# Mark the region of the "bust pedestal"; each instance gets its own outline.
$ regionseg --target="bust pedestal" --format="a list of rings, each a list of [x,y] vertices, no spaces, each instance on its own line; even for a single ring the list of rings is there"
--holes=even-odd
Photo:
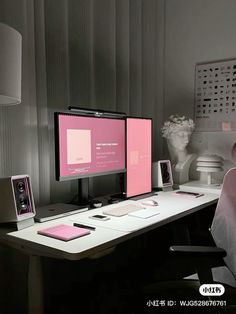
[[[172,165],[173,180],[175,184],[181,184],[185,183],[189,181],[189,169],[191,164],[195,158],[197,156],[194,154],[189,154],[184,162],[178,163],[176,165]]]

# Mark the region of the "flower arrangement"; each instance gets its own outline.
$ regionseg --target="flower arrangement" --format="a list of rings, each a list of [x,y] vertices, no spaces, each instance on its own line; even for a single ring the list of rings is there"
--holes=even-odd
[[[163,137],[168,139],[174,133],[178,132],[180,128],[181,129],[186,129],[190,131],[188,132],[192,132],[194,129],[195,125],[192,119],[189,119],[184,116],[180,116],[176,114],[177,115],[171,115],[167,121],[164,124],[161,130],[162,131],[162,135]]]

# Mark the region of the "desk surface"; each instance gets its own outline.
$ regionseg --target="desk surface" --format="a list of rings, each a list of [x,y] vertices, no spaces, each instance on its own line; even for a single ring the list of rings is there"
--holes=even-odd
[[[177,195],[173,192],[159,192],[157,196],[153,196],[146,199],[155,199],[159,204],[156,209],[160,214],[146,219],[128,216],[114,217],[107,221],[95,221],[88,217],[94,214],[101,214],[104,208],[95,209],[91,211],[85,212],[43,223],[36,223],[31,227],[18,231],[11,232],[10,230],[0,229],[0,241],[10,246],[25,252],[26,254],[73,260],[78,260],[86,257],[90,257],[100,252],[131,238],[155,228],[181,218],[197,211],[217,202],[218,196],[214,194],[205,194],[204,196],[197,198],[191,196],[181,195]],[[44,236],[37,234],[37,230],[63,223],[71,225],[74,222],[79,222],[93,226],[96,226],[96,230],[91,232],[89,235],[66,242]],[[140,203],[144,200],[134,201],[127,200],[121,203],[123,204],[127,203]],[[110,207],[120,206],[120,204],[107,205]]]
[[[214,194],[206,194],[197,198],[192,196],[178,195],[173,191],[168,192],[160,192],[156,195],[137,201],[127,200],[121,203],[109,205],[109,208],[113,208],[125,205],[126,204],[138,204],[142,206],[142,201],[151,199],[157,201],[159,205],[154,207],[152,206],[144,206],[148,212],[149,209],[154,210],[159,214],[146,219],[134,217],[128,215],[117,217],[111,216],[111,220],[105,221],[92,220],[88,217],[95,214],[102,214],[104,209],[105,208],[94,209],[96,210],[81,213],[77,215],[70,216],[69,220],[80,223],[89,224],[87,225],[102,227],[127,233],[131,233],[145,230],[149,227],[157,227],[178,219],[195,212],[216,202],[218,198],[218,196]]]

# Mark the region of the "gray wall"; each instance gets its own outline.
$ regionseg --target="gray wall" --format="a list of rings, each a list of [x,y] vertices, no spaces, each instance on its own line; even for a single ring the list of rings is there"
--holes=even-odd
[[[163,100],[163,87],[162,83],[163,69],[163,33],[164,21],[163,17],[164,1],[148,0],[89,0],[85,1],[69,0],[51,0],[45,2],[45,21],[46,43],[47,73],[47,99],[50,112],[65,109],[70,105],[82,107],[95,108],[125,112],[129,115],[153,118],[153,158],[158,159],[162,154],[162,139],[160,133],[160,127],[162,122]],[[118,183],[116,175],[105,177],[97,177],[90,180],[90,187],[95,195],[106,193],[114,193]],[[70,186],[69,182],[56,183],[53,173],[51,173],[51,201],[58,201],[58,197],[64,197],[63,190],[69,192]],[[51,150],[51,162],[53,167],[54,151]],[[53,147],[53,134],[52,132],[50,147]],[[76,187],[73,182],[71,188],[76,193]],[[53,126],[52,115],[49,119],[51,126]]]
[[[53,112],[66,109],[71,104],[86,107],[123,111],[127,114],[153,118],[153,158],[158,159],[162,154],[162,139],[160,133],[160,127],[162,123],[163,105],[163,68],[164,0],[33,0],[0,0],[0,21],[6,23],[20,31],[23,37],[22,101],[20,105],[13,108],[0,108],[1,135],[0,150],[1,163],[0,168],[0,176],[11,175],[19,173],[28,173],[32,179],[34,193],[36,205],[43,205],[49,202],[69,202],[77,191],[75,182],[55,182],[53,116]],[[90,181],[95,194],[112,193],[117,187],[117,180],[116,176],[96,178]],[[21,134],[24,141],[19,141],[18,134]]]
[[[236,26],[236,0],[166,0],[165,3],[165,37],[164,88],[164,120],[171,114],[176,113],[185,114],[193,118],[194,110],[194,78],[195,64],[198,62],[207,62],[225,59],[236,58],[236,42],[235,38]],[[225,168],[232,166],[230,152],[232,144],[236,141],[236,132],[205,132],[193,134],[191,146],[193,150],[198,153],[205,151],[219,154],[226,159],[225,164]]]

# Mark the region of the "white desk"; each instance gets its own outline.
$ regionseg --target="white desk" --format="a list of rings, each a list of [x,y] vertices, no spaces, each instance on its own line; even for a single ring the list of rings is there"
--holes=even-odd
[[[30,256],[30,260],[28,278],[28,288],[29,312],[34,314],[43,313],[43,289],[40,258],[42,256],[51,257],[60,259],[77,260],[87,257],[90,257],[104,250],[106,250],[118,244],[145,232],[171,222],[205,208],[217,202],[218,196],[214,194],[205,194],[204,196],[197,198],[190,196],[177,195],[173,192],[161,192],[156,196],[149,197],[156,200],[160,204],[155,208],[161,214],[145,219],[128,216],[114,217],[107,221],[96,221],[89,218],[90,214],[101,214],[104,208],[94,209],[93,211],[85,212],[43,223],[37,223],[33,226],[19,231],[12,232],[6,229],[0,229],[0,242],[7,245],[22,251]],[[37,234],[37,230],[62,223],[64,223],[72,225],[74,221],[84,223],[92,226],[96,226],[96,230],[91,232],[91,234],[68,242],[64,242],[56,239],[50,238]],[[128,200],[121,203],[123,204],[131,202],[141,203],[141,200],[137,201],[130,201]],[[120,206],[119,204],[108,205],[109,207]]]
[[[70,216],[69,220],[73,222],[83,223],[88,225],[106,228],[123,232],[132,237],[131,233],[142,233],[146,231],[163,225],[195,212],[217,202],[218,196],[214,194],[206,194],[198,198],[192,196],[178,195],[173,191],[169,192],[160,192],[156,195],[146,198],[144,200],[152,199],[157,201],[159,205],[155,207],[143,206],[147,209],[156,210],[159,214],[146,219],[138,218],[127,215],[120,217],[111,216],[111,220],[105,221],[92,220],[88,217],[91,216],[91,211],[84,212],[77,215]],[[136,201],[127,200],[117,204],[109,205],[109,208],[116,207],[126,204],[141,204],[143,200]],[[102,214],[104,209],[105,208],[100,208],[92,210],[92,214]]]

